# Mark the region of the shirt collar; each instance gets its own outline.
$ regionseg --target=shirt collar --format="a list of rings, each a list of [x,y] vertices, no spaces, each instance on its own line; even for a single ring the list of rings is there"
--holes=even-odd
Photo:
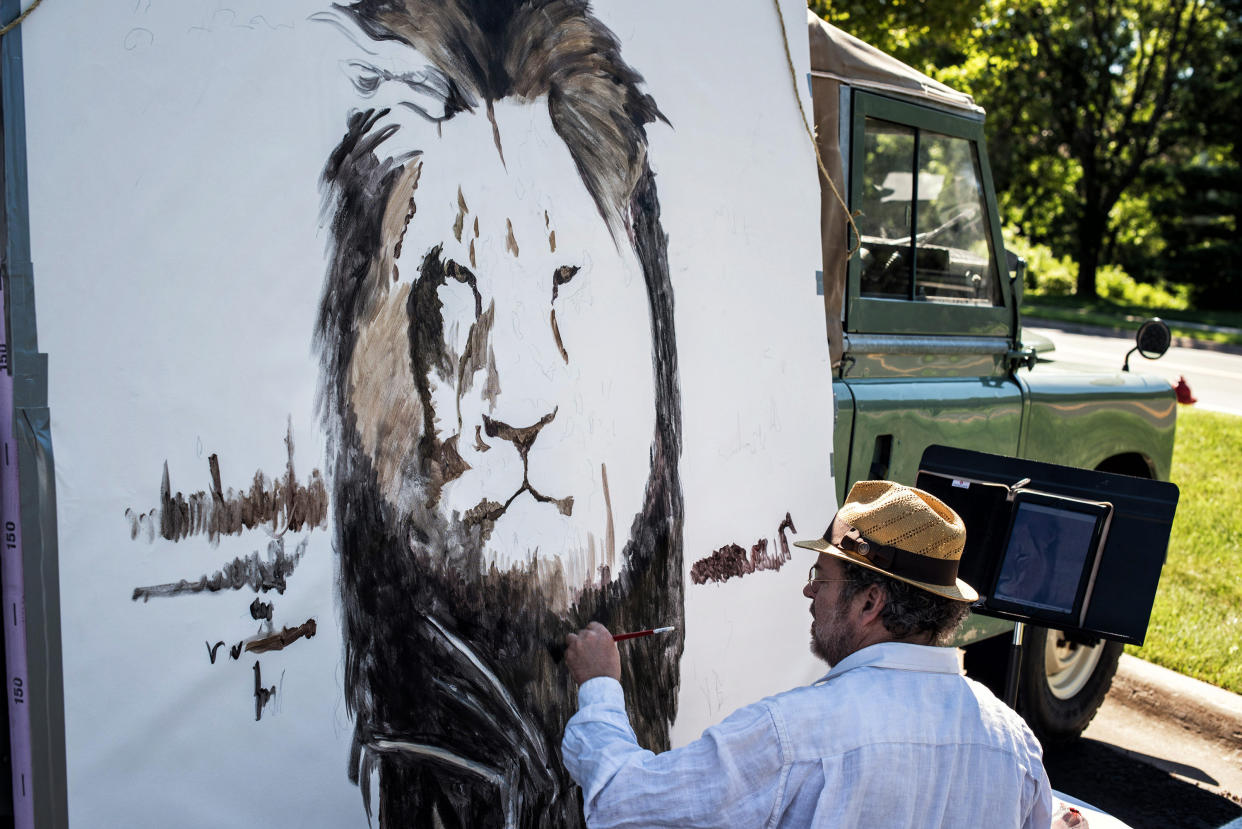
[[[865,647],[851,654],[832,667],[828,673],[814,684],[820,684],[856,668],[875,667],[933,673],[961,674],[956,648],[933,646],[896,642],[884,642]]]

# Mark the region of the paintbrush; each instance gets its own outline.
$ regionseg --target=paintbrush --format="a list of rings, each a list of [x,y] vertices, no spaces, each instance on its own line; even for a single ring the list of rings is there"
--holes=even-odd
[[[625,633],[617,634],[612,637],[614,642],[618,642],[630,639],[671,632],[675,629],[674,626],[667,626],[657,628]]]
[[[629,632],[613,635],[612,640],[617,642],[675,631],[675,626],[666,626],[651,629]],[[550,654],[556,662],[561,662],[568,647],[562,642],[548,643],[547,647]]]

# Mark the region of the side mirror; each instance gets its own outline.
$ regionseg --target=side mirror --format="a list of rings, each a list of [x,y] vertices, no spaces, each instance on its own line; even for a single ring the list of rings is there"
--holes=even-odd
[[[1122,371],[1130,371],[1128,363],[1130,355],[1136,351],[1145,358],[1151,360],[1157,359],[1166,353],[1171,344],[1171,335],[1168,325],[1158,318],[1153,318],[1144,322],[1139,328],[1136,335],[1136,346],[1127,352]]]

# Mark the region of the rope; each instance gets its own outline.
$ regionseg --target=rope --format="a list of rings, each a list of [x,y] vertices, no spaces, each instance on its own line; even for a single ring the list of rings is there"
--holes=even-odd
[[[791,50],[778,0],[772,0],[777,14],[789,73],[793,87],[795,99],[800,113],[802,122],[812,145],[820,172],[829,185],[834,196],[845,212],[848,225],[853,231],[855,242],[848,250],[847,261],[859,249],[861,242],[860,234],[855,223],[854,218],[826,168],[820,152],[819,146],[809,122],[800,97],[797,76],[792,59]]]
[[[13,21],[0,28],[0,37],[2,37],[21,24],[44,0],[33,0],[30,6],[24,11]]]

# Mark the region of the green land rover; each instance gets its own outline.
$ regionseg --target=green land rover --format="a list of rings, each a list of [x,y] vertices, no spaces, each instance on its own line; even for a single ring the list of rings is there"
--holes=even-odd
[[[886,478],[913,484],[924,448],[938,444],[1091,469],[1168,480],[1177,412],[1174,392],[1165,380],[1128,373],[1073,375],[1037,361],[1035,348],[1023,343],[1019,306],[1025,266],[1005,250],[984,139],[984,111],[968,96],[937,82],[811,15],[809,19],[814,115],[819,154],[829,178],[821,174],[822,287],[828,322],[835,399],[833,464],[839,500],[856,480]],[[1083,731],[1105,697],[1120,658],[1121,644],[1071,637],[1057,630],[1028,629],[1017,706],[1046,744],[1071,741]],[[1013,623],[974,614],[959,636],[969,673],[997,688],[1004,677]]]

